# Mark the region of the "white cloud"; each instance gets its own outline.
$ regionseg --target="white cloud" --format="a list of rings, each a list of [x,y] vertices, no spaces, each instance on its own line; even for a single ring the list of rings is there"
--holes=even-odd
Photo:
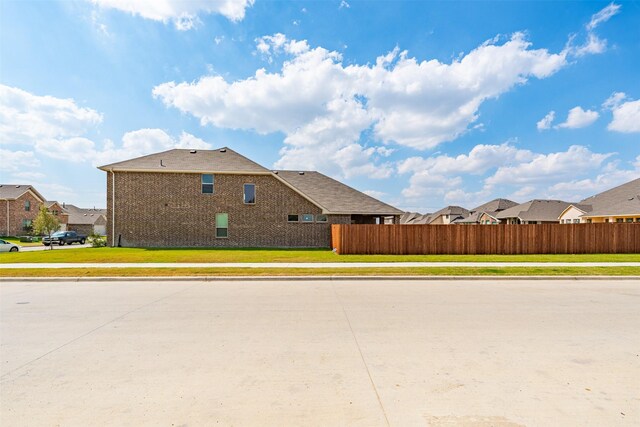
[[[566,121],[556,126],[556,128],[565,128],[574,129],[586,127],[590,125],[596,121],[599,117],[599,113],[595,111],[591,110],[583,110],[580,106],[576,106],[569,111],[568,116]]]
[[[21,171],[24,169],[30,169],[40,167],[40,162],[31,151],[13,151],[0,148],[0,158],[2,158],[2,172],[16,172]]]
[[[607,6],[592,16],[591,21],[587,24],[586,28],[590,31],[596,28],[600,23],[608,21],[611,17],[619,13],[621,6],[614,3],[612,3]]]
[[[339,6],[339,9],[348,8],[350,8],[350,4],[346,1],[345,0],[341,0],[341,2]]]
[[[613,3],[610,4],[592,16],[590,22],[585,26],[586,32],[586,40],[582,45],[572,46],[576,36],[572,36],[566,49],[567,53],[579,57],[590,54],[598,54],[606,51],[607,45],[607,41],[598,37],[594,31],[600,24],[607,21],[613,16],[617,14],[620,10],[621,6]]]
[[[571,183],[595,173],[612,175],[612,171],[621,170],[615,161],[606,162],[614,153],[594,153],[582,146],[572,146],[566,151],[544,154],[514,147],[510,142],[498,145],[477,145],[469,153],[456,156],[440,155],[426,158],[414,157],[400,162],[398,169],[402,174],[410,173],[409,184],[402,192],[404,200],[401,204],[408,206],[437,206],[443,203],[463,206],[471,208],[496,197],[505,197],[518,201],[522,201],[535,197],[558,197],[567,194],[561,192],[562,183]],[[631,172],[619,172],[619,177],[630,176]],[[470,180],[465,176],[476,176]],[[574,191],[573,196],[581,191]]]
[[[122,145],[116,146],[111,140],[106,140],[101,147],[92,140],[82,137],[77,137],[62,139],[50,139],[38,141],[35,146],[37,152],[49,157],[75,163],[89,162],[95,166],[116,162],[174,148],[193,149],[212,149],[210,144],[188,133],[184,132],[176,139],[160,129],[141,129],[125,133],[122,138]]]
[[[152,94],[168,105],[199,118],[202,124],[224,128],[253,130],[262,134],[280,132],[285,133],[285,147],[276,166],[316,167],[326,172],[337,162],[342,176],[353,176],[357,173],[388,177],[389,168],[374,159],[380,152],[370,152],[360,143],[361,133],[371,129],[374,139],[386,144],[394,143],[419,149],[428,149],[457,138],[476,122],[480,106],[485,100],[497,97],[532,77],[543,78],[550,76],[567,64],[564,54],[553,54],[544,49],[533,49],[522,33],[517,33],[500,45],[497,40],[486,42],[466,55],[447,64],[437,60],[419,61],[398,49],[379,57],[375,64],[357,65],[343,65],[340,53],[319,47],[311,49],[306,41],[290,40],[280,33],[256,39],[257,51],[270,59],[281,52],[290,55],[279,72],[271,73],[261,68],[250,78],[229,82],[220,76],[205,76],[192,83],[168,82],[155,87]]]
[[[253,5],[254,0],[156,0],[137,1],[125,0],[89,0],[94,4],[102,8],[119,10],[151,20],[165,22],[172,21],[177,29],[182,31],[192,29],[199,21],[198,14],[220,14],[233,21],[239,21],[244,18],[246,9]]]
[[[545,130],[550,129],[553,122],[555,118],[555,111],[550,111],[544,118],[537,122],[537,129],[540,130]]]
[[[0,135],[1,133],[0,144],[24,144],[33,145],[37,140],[81,135],[89,129],[102,122],[102,115],[93,109],[79,107],[73,99],[63,99],[50,96],[38,96],[17,88],[0,85]]]
[[[625,133],[635,133],[640,132],[640,100],[631,100],[623,102],[626,98],[625,93],[615,93],[602,105],[609,108],[610,108],[613,114],[613,120],[608,124],[608,129],[613,131]]]
[[[612,153],[604,154],[594,153],[584,146],[573,145],[565,152],[559,152],[547,154],[537,154],[529,161],[510,166],[502,166],[498,168],[494,175],[486,179],[485,183],[489,185],[499,185],[503,184],[516,185],[530,185],[552,183],[574,179],[577,174],[586,171],[597,170],[607,158],[613,155]]]

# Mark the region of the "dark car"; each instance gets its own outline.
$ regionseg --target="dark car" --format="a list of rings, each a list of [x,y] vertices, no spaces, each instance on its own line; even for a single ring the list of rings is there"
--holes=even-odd
[[[61,246],[65,244],[69,244],[70,245],[77,242],[77,243],[84,244],[86,240],[87,235],[79,234],[74,231],[60,231],[53,234],[50,239],[47,235],[43,239],[43,245],[48,246],[51,244],[57,244]]]

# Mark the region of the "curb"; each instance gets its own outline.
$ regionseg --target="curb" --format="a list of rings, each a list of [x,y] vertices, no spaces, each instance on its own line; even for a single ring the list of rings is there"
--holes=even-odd
[[[640,276],[171,276],[149,277],[121,277],[0,277],[0,283],[19,282],[166,282],[177,281],[200,282],[247,281],[365,281],[369,280],[384,281],[402,280],[407,281],[484,281],[490,280],[497,281],[532,281],[549,280],[560,281],[583,280],[621,280],[630,281],[635,280],[640,281]]]

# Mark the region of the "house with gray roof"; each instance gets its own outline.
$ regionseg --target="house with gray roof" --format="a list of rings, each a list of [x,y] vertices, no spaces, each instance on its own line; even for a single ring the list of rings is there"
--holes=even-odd
[[[330,247],[330,224],[369,224],[398,223],[402,211],[318,172],[297,170],[270,170],[224,146],[215,150],[194,150],[176,149],[102,166],[98,168],[107,173],[107,233],[109,245],[116,246],[151,247]]]
[[[498,198],[474,208],[470,210],[470,215],[455,222],[459,224],[481,224],[485,225],[490,224],[497,224],[501,221],[497,218],[497,214],[502,211],[517,205],[517,203],[507,199]]]
[[[45,198],[31,185],[0,184],[0,236],[18,236],[30,233],[33,221],[36,217],[39,211],[40,206],[46,202]]]
[[[559,200],[544,200],[536,199],[506,209],[496,214],[496,218],[502,223],[511,224],[532,224],[559,223],[558,217],[571,203]]]
[[[453,224],[465,218],[469,215],[469,211],[463,207],[457,206],[448,206],[433,213],[422,214],[411,212],[406,212],[401,216],[400,221],[401,224],[431,224],[435,225],[440,224]]]
[[[639,178],[582,200],[579,204],[573,204],[565,209],[558,217],[560,223],[583,223],[624,222],[636,222],[640,223],[640,178]]]
[[[106,227],[107,223],[106,216],[106,209],[86,208],[80,208],[71,204],[64,204],[64,208],[68,215],[68,229],[87,235],[93,234],[106,235]]]

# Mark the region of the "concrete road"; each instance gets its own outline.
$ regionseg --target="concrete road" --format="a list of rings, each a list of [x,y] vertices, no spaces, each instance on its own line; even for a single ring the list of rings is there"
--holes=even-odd
[[[625,426],[640,425],[640,282],[636,281],[429,281],[341,281],[275,282],[200,282],[0,283],[1,309],[0,426],[137,426],[282,425],[327,426]]]

